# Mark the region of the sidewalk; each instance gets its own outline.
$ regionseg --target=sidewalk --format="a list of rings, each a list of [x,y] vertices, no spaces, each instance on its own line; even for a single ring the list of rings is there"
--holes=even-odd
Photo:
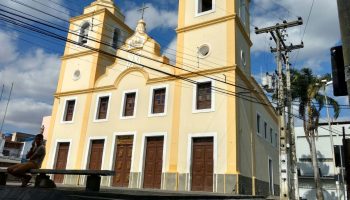
[[[261,200],[265,198],[254,196],[231,195],[223,194],[212,193],[202,192],[179,192],[159,190],[146,190],[119,188],[101,188],[101,192],[86,192],[84,187],[79,187],[63,185],[58,185],[58,187],[54,189],[35,188],[33,187],[22,188],[15,184],[11,184],[7,186],[0,186],[0,199],[3,200],[68,200],[106,200],[129,199],[234,199]]]

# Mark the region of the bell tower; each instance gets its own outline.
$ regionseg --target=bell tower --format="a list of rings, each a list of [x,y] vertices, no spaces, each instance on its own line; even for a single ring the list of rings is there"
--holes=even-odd
[[[85,7],[82,15],[71,18],[70,21],[69,32],[67,38],[75,43],[67,42],[64,54],[62,58],[62,62],[59,83],[57,88],[57,92],[65,92],[79,90],[90,89],[94,87],[95,82],[100,76],[104,74],[106,66],[110,65],[115,62],[115,58],[96,51],[99,50],[112,54],[116,54],[117,49],[124,44],[125,40],[134,32],[124,22],[125,18],[118,7],[113,0],[96,0],[86,7]]]
[[[192,0],[194,1],[179,0],[179,13],[177,33],[178,38],[177,45],[178,56],[177,57],[177,63],[181,66],[189,66],[202,70],[224,67],[235,66],[240,67],[245,73],[250,75],[250,48],[252,44],[250,40],[249,31],[249,6],[250,0]]]

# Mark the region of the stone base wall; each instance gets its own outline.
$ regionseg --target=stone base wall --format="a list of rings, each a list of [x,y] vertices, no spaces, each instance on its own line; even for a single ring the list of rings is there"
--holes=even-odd
[[[256,179],[255,182],[255,189],[256,195],[261,195],[266,196],[270,195],[269,187],[269,183],[267,182]]]
[[[252,178],[240,175],[239,176],[239,194],[250,195],[254,194],[253,193],[252,188],[253,183]]]
[[[253,182],[252,178],[241,175],[233,174],[214,174],[213,181],[213,192],[216,193],[236,194],[249,195],[253,195]],[[162,180],[160,189],[172,191],[191,191],[191,175],[188,173],[163,173],[161,178]],[[143,188],[143,173],[137,172],[130,172],[129,181],[129,188]],[[270,195],[269,188],[269,183],[256,179],[255,180],[255,195],[261,195],[266,196]],[[64,184],[75,185],[85,185],[86,176],[66,175],[64,179]],[[111,186],[112,177],[102,177],[101,186]],[[274,194],[279,194],[279,185],[274,185]]]

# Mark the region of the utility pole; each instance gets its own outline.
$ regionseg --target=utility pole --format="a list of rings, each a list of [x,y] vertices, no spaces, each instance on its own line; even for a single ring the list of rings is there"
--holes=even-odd
[[[0,133],[2,133],[2,131],[5,120],[7,113],[8,106],[10,101],[13,88],[13,84],[14,86],[13,82],[11,86],[10,92],[6,106],[4,115],[0,128]]]
[[[280,183],[280,200],[287,200],[291,199],[291,194],[290,187],[291,189],[290,176],[290,166],[291,158],[290,153],[288,150],[288,146],[290,139],[291,134],[290,132],[291,128],[287,126],[286,121],[285,111],[285,107],[288,106],[288,103],[286,105],[285,85],[283,79],[282,53],[283,52],[288,52],[294,49],[294,45],[286,46],[284,42],[284,37],[281,31],[291,27],[302,25],[303,23],[302,19],[299,16],[298,20],[291,22],[283,21],[283,24],[277,24],[273,26],[261,29],[255,28],[255,34],[270,33],[272,37],[276,43],[276,48],[271,50],[272,52],[276,52],[276,59],[278,75],[278,106],[277,108],[279,116],[279,125],[280,141],[279,145],[280,151],[279,161]],[[288,116],[291,116],[291,112],[288,112]],[[288,102],[288,97],[286,101]],[[291,124],[289,121],[289,125]]]
[[[345,79],[347,83],[347,87],[349,98],[349,106],[350,104],[350,1],[348,0],[337,0],[338,7],[338,11],[340,27],[342,40],[343,50],[344,65],[346,66],[344,68],[345,72]]]

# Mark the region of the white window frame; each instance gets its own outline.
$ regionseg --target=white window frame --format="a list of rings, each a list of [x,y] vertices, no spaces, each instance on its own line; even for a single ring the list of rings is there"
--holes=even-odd
[[[213,137],[213,180],[215,176],[215,174],[218,174],[218,150],[217,133],[215,132],[207,132],[205,133],[191,133],[188,135],[187,152],[187,159],[186,170],[189,175],[188,179],[187,180],[187,191],[191,191],[192,176],[191,171],[192,173],[192,169],[193,145],[193,138],[204,138]],[[215,192],[214,189],[215,184],[213,184],[213,192]]]
[[[166,84],[164,85],[152,86],[150,89],[149,106],[148,117],[155,117],[166,116],[167,114],[168,104],[169,86],[170,85]],[[165,88],[165,97],[164,112],[162,113],[152,113],[153,103],[154,90],[160,89],[164,88]]]
[[[93,139],[94,140],[104,140],[104,144],[102,157],[101,170],[108,170],[104,167],[105,165],[105,158],[106,150],[107,140],[107,136],[92,136],[87,139],[87,141],[85,151],[84,160],[83,164],[82,169],[88,169],[87,163],[88,164],[90,160],[89,160],[91,149]]]
[[[193,114],[200,113],[214,112],[215,110],[215,92],[212,88],[215,87],[215,81],[210,79],[203,79],[195,81],[198,83],[212,82],[211,83],[211,108],[207,109],[197,109],[197,84],[194,84],[193,87],[193,93],[192,108],[192,112]]]
[[[112,94],[110,93],[106,93],[108,94],[101,94],[97,95],[95,103],[95,110],[93,118],[93,122],[104,122],[108,121],[110,108]],[[100,98],[104,98],[102,97],[109,97],[107,112],[106,117],[105,119],[97,119],[97,114],[99,113],[97,113],[99,109]]]
[[[70,159],[71,154],[71,150],[72,144],[73,144],[72,139],[56,139],[54,145],[54,147],[51,152],[54,152],[54,155],[52,155],[52,158],[50,162],[51,169],[54,169],[56,163],[58,152],[58,144],[61,143],[69,143],[69,148],[67,158],[66,168],[67,166],[68,170],[71,166],[68,164],[71,164]]]
[[[51,170],[52,168],[53,170],[56,164],[58,153],[58,144],[61,143],[69,143],[69,147],[68,151],[66,167],[67,169],[71,168],[70,164],[73,164],[70,161],[72,144],[73,144],[72,139],[56,139],[54,144],[54,148],[50,151],[55,153],[51,155],[50,165],[49,163],[48,166],[51,166]],[[66,176],[67,175],[64,175],[63,184],[65,184],[67,179]],[[50,179],[53,179],[54,177],[54,175],[50,175]]]
[[[134,90],[129,90],[123,91],[121,105],[120,115],[120,119],[131,119],[136,118],[137,105],[138,97],[138,89],[132,89]],[[135,100],[133,116],[123,116],[125,107],[126,95],[131,93],[135,93]]]
[[[209,14],[215,12],[216,8],[216,0],[212,0],[212,9],[204,12],[198,12],[199,10],[199,1],[202,1],[200,0],[195,0],[195,17],[197,17]]]
[[[130,132],[117,132],[113,133],[113,139],[111,151],[110,162],[110,170],[114,171],[114,166],[116,157],[117,149],[116,145],[117,143],[117,137],[120,136],[133,136],[133,145],[132,150],[131,163],[130,172],[133,172],[134,170],[134,159],[136,148],[136,139],[137,141],[136,135],[137,137],[136,131],[132,131]],[[112,186],[113,180],[109,175],[109,182],[108,180],[109,186]],[[129,185],[130,183],[130,178],[129,180]]]
[[[69,97],[71,98],[66,98],[64,101],[63,111],[61,115],[61,124],[70,124],[74,123],[75,116],[77,105],[77,97]],[[71,121],[65,121],[64,119],[66,115],[67,109],[68,104],[67,106],[68,101],[72,101],[70,100],[74,100],[75,102],[73,114],[72,119]]]
[[[150,137],[154,137],[163,136],[164,140],[163,146],[162,169],[162,175],[165,171],[166,173],[166,161],[168,141],[167,140],[167,132],[155,132],[151,133],[144,133],[142,136],[141,151],[139,163],[139,167],[140,181],[137,183],[139,183],[138,188],[142,188],[144,180],[144,170],[146,154],[146,144],[147,140],[146,138]],[[164,189],[163,185],[164,183],[162,178],[161,184],[161,188],[159,189]]]

